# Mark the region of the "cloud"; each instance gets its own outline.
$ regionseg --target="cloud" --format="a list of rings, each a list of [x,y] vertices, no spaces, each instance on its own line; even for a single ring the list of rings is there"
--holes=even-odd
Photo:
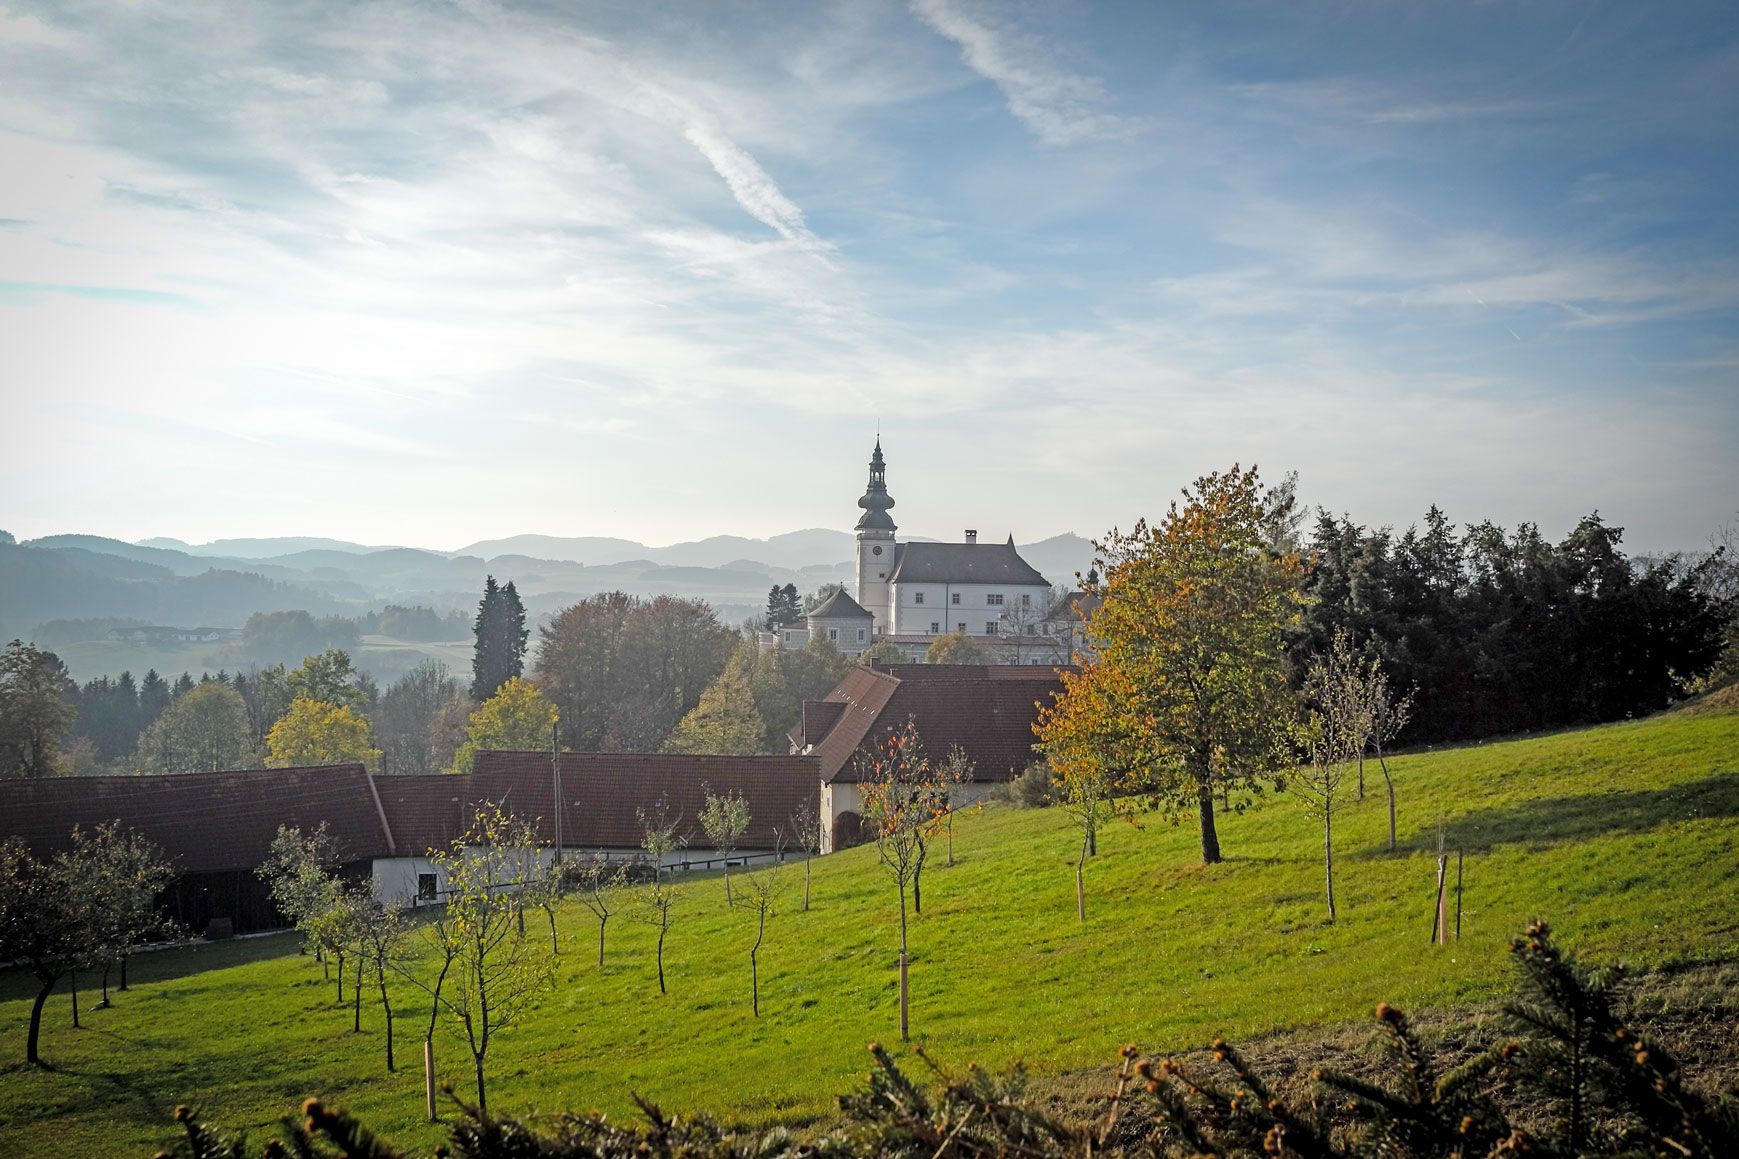
[[[1001,89],[1011,112],[1046,145],[1065,146],[1089,140],[1123,138],[1140,131],[1141,122],[1101,111],[1110,99],[1099,79],[1074,73],[1060,66],[1037,38],[994,20],[988,13],[970,14],[960,0],[911,0],[911,10],[934,31],[959,45],[966,65]]]

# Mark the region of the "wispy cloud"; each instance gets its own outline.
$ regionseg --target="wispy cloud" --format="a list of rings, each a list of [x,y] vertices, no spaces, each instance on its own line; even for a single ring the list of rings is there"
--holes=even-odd
[[[1111,100],[1099,79],[1070,71],[1057,62],[1040,39],[1008,24],[993,8],[968,9],[963,0],[911,0],[912,12],[939,34],[958,44],[966,65],[1001,89],[1011,112],[1047,145],[1064,146],[1087,140],[1126,137],[1141,129],[1141,122],[1104,111]]]

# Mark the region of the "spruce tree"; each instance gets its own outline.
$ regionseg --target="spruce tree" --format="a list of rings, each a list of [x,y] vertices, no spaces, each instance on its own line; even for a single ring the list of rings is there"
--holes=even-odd
[[[514,584],[500,585],[489,575],[474,624],[475,646],[471,697],[480,703],[488,699],[508,680],[522,675],[524,655],[528,633],[525,623],[525,611]]]

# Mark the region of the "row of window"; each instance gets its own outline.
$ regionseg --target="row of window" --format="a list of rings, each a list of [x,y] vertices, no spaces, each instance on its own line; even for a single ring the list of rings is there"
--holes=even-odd
[[[985,635],[991,635],[999,634],[999,625],[997,621],[987,621],[985,625]],[[929,631],[932,636],[941,634],[941,622],[931,621]],[[964,633],[967,626],[963,621],[956,624],[956,630]]]
[[[989,593],[985,601],[988,606],[1003,606],[1005,601],[1004,593]],[[914,592],[914,604],[923,606],[926,602],[926,593],[922,591]],[[1020,603],[1022,607],[1031,607],[1031,593],[1023,593],[1020,597]],[[950,595],[950,604],[955,605],[961,604],[961,593],[953,591]]]

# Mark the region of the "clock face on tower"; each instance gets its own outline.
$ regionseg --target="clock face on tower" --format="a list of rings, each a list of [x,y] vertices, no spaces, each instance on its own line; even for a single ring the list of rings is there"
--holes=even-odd
[[[872,547],[872,555],[880,556],[884,551],[880,545]]]

